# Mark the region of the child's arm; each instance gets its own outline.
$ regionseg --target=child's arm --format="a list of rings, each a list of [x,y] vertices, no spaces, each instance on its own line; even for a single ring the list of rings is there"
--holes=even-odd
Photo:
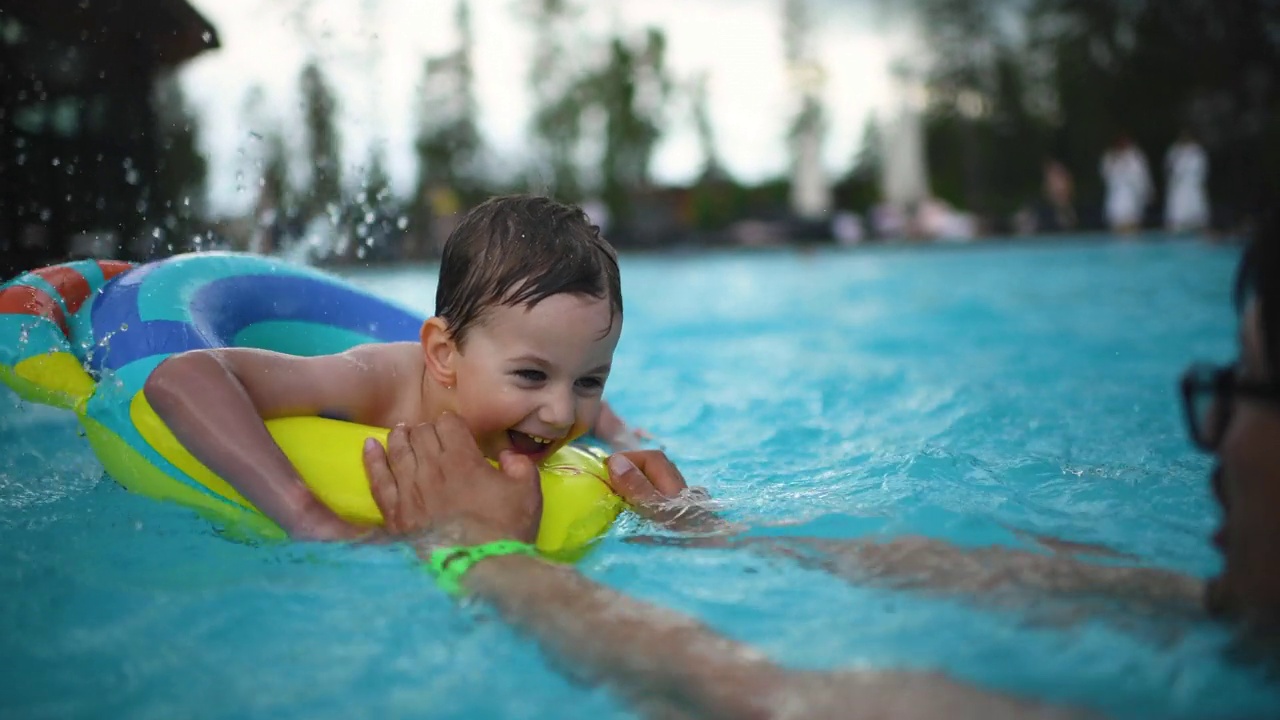
[[[645,440],[651,439],[650,435],[642,430],[631,428],[613,410],[607,402],[602,401],[600,414],[590,433],[596,438],[608,444],[614,452],[637,450],[642,449]]]
[[[347,523],[315,497],[265,427],[264,420],[283,416],[333,414],[356,421],[367,421],[376,406],[380,383],[375,363],[364,361],[355,353],[305,358],[258,350],[237,348],[188,352],[166,359],[150,376],[143,390],[154,410],[187,449],[293,537],[305,539],[352,539],[367,530]]]

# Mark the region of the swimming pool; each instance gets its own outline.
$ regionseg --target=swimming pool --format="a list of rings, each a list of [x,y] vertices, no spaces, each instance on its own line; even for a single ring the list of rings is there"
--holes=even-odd
[[[608,395],[624,416],[658,435],[691,482],[708,486],[732,518],[758,525],[795,520],[784,532],[832,538],[917,532],[966,544],[1019,543],[1007,526],[1111,545],[1153,565],[1207,576],[1218,564],[1205,539],[1217,519],[1204,481],[1209,461],[1191,451],[1181,424],[1174,381],[1188,359],[1230,357],[1234,327],[1227,296],[1237,251],[1194,244],[1075,241],[1034,245],[626,257],[622,265],[628,316]],[[189,511],[125,493],[104,477],[70,413],[25,404],[4,393],[0,408],[0,716],[141,718],[628,717],[627,709],[603,691],[575,686],[526,641],[479,608],[458,610],[395,548],[255,547],[226,541]],[[934,667],[991,687],[1080,703],[1124,717],[1275,716],[1280,694],[1257,670],[1224,660],[1227,634],[1209,624],[1095,614],[1068,623],[1045,606],[1001,607],[866,586],[741,550],[704,550],[626,543],[626,537],[653,530],[627,518],[582,566],[588,574],[630,594],[687,612],[793,667]],[[352,272],[353,280],[424,311],[433,307],[434,267]]]

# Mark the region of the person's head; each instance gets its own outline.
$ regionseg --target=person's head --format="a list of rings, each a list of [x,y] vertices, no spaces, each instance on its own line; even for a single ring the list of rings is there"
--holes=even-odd
[[[513,449],[539,460],[591,428],[599,415],[602,395],[622,326],[623,309],[617,255],[579,208],[536,195],[494,197],[469,211],[447,239],[441,263],[435,315],[424,324],[421,339],[429,378],[445,396],[445,407],[462,417],[487,456],[496,459],[503,449]]]
[[[1224,367],[1194,366],[1183,378],[1184,399],[1194,441],[1218,459],[1212,479],[1213,492],[1223,511],[1222,525],[1212,540],[1225,559],[1221,574],[1211,581],[1206,602],[1211,613],[1239,618],[1257,625],[1280,626],[1280,225],[1274,215],[1265,222],[1242,258],[1235,295],[1239,318],[1239,355],[1236,364]]]

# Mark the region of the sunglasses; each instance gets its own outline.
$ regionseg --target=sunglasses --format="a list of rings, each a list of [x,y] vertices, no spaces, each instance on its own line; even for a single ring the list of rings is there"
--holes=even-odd
[[[1244,397],[1280,403],[1280,387],[1272,384],[1252,382],[1239,379],[1237,365],[1194,364],[1184,374],[1180,383],[1185,416],[1192,441],[1201,449],[1210,452],[1215,452],[1219,446],[1231,419],[1236,397]]]

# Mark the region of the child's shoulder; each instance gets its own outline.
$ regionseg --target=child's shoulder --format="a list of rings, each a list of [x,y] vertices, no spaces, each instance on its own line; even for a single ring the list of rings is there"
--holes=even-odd
[[[372,365],[371,369],[382,370],[389,370],[404,365],[412,365],[421,362],[421,346],[415,342],[377,342],[359,345],[351,348],[339,354],[358,361]]]

